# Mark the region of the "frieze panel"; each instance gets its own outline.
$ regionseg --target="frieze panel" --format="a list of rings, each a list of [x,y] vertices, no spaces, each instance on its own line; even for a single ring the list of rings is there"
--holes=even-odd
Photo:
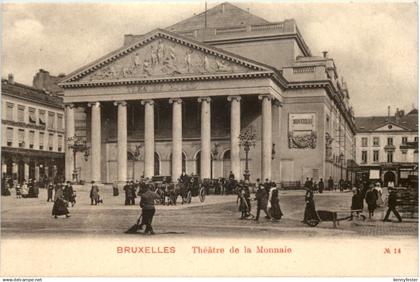
[[[136,79],[185,75],[193,75],[223,73],[244,73],[252,70],[243,66],[193,48],[169,40],[164,38],[158,38],[144,45],[112,63],[99,69],[83,78],[79,81],[84,82],[108,80],[129,79],[131,78]]]
[[[198,89],[198,83],[191,82],[189,83],[178,83],[170,84],[166,83],[162,84],[158,84],[138,85],[128,86],[127,89],[128,93],[132,94],[147,93],[161,92],[178,91],[183,91],[194,90]]]

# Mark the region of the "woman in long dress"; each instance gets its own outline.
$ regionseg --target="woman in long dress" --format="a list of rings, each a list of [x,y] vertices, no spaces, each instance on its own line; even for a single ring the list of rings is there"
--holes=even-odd
[[[66,216],[66,218],[70,217],[69,212],[67,208],[67,204],[64,200],[62,185],[58,185],[57,191],[56,191],[54,199],[54,203],[52,211],[52,215],[56,218],[59,216],[64,215]]]
[[[272,187],[270,190],[269,194],[269,198],[268,202],[269,208],[268,210],[270,215],[272,219],[276,220],[280,220],[283,215],[282,211],[281,210],[279,202],[278,191],[277,187]]]
[[[313,221],[315,221],[319,222],[320,220],[315,208],[314,197],[313,191],[309,189],[306,189],[305,200],[305,207],[303,223],[307,223],[307,224]]]

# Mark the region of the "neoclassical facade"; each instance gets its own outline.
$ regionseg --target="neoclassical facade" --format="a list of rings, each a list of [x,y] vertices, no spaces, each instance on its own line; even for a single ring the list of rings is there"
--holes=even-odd
[[[166,175],[176,179],[183,169],[204,178],[226,177],[231,170],[238,178],[243,178],[246,163],[245,152],[239,138],[242,132],[252,132],[255,136],[255,146],[250,146],[249,167],[252,182],[257,178],[268,178],[286,185],[311,177],[315,179],[333,177],[338,180],[341,169],[346,169],[348,160],[354,160],[354,120],[346,85],[338,74],[333,60],[326,55],[313,56],[298,30],[294,20],[272,23],[225,2],[207,11],[205,25],[203,13],[164,29],[157,29],[142,35],[126,35],[122,47],[71,73],[60,84],[64,89],[64,100],[66,107],[66,135],[85,137],[90,148],[89,158],[85,161],[81,155],[76,158],[83,180],[107,183],[157,175]],[[66,178],[70,179],[74,162],[73,154],[69,149],[66,153]]]

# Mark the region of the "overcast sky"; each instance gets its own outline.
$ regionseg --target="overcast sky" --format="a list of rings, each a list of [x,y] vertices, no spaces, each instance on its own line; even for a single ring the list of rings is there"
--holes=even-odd
[[[415,3],[362,4],[336,3],[319,4],[303,3],[257,2],[251,3],[237,2],[236,5],[270,21],[281,21],[288,18],[294,18],[306,42],[314,55],[320,55],[323,50],[329,51],[329,56],[333,57],[339,72],[346,80],[350,91],[351,101],[357,116],[376,115],[386,115],[388,104],[394,113],[396,107],[408,110],[418,106],[417,89],[418,72],[417,33],[417,8]],[[159,27],[164,28],[204,10],[204,1],[183,1],[181,2],[149,2],[118,4],[107,3],[99,4],[77,4],[73,3],[61,4],[3,4],[2,76],[6,77],[8,73],[13,73],[16,81],[31,85],[33,76],[41,67],[53,74],[68,73],[121,46],[124,34],[142,34]],[[215,6],[216,2],[208,1],[208,8]]]

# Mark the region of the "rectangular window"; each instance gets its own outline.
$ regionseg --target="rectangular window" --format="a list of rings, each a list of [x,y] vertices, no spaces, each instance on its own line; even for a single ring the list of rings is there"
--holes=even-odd
[[[13,144],[13,128],[9,127],[11,128],[7,128],[7,146],[12,146]]]
[[[367,147],[368,145],[368,138],[366,137],[362,137],[361,142],[362,140],[362,147]]]
[[[35,132],[33,131],[29,131],[29,148],[32,149],[34,148],[34,144]]]
[[[34,124],[36,124],[36,112],[35,108],[30,108],[28,109],[29,117],[29,123]]]
[[[63,129],[63,115],[59,114],[57,114],[57,130],[62,131]]]
[[[55,113],[53,112],[48,112],[48,127],[46,128],[50,129],[54,129]]]
[[[367,163],[367,151],[362,151],[362,163],[365,164]]]
[[[374,163],[378,163],[379,161],[379,152],[380,151],[377,150],[373,151],[373,161]]]
[[[393,161],[393,152],[387,152],[387,161],[388,163],[392,163]]]
[[[380,144],[379,139],[380,141],[379,137],[373,137],[373,146],[380,146]]]
[[[48,147],[51,152],[53,149],[53,140],[54,134],[49,134],[48,143]]]
[[[25,122],[24,116],[25,108],[24,106],[20,105],[18,105],[18,122]]]
[[[62,151],[63,141],[63,137],[62,135],[58,135],[58,151],[60,152]]]
[[[25,145],[25,130],[21,129],[19,129],[18,132],[18,137],[19,147],[24,147]]]
[[[407,141],[408,137],[402,137],[402,143],[401,141],[402,145],[406,145],[407,143]]]
[[[14,119],[13,110],[14,112],[14,104],[12,103],[7,103],[6,115],[6,119],[10,121],[13,121]]]
[[[393,145],[393,138],[392,137],[388,137],[387,140],[387,145],[391,145],[389,146]]]
[[[39,110],[39,123],[40,125],[44,125],[45,127],[46,123],[45,112],[44,110]]]
[[[42,150],[44,149],[44,134],[45,136],[44,132],[40,132],[39,135],[39,149]]]

